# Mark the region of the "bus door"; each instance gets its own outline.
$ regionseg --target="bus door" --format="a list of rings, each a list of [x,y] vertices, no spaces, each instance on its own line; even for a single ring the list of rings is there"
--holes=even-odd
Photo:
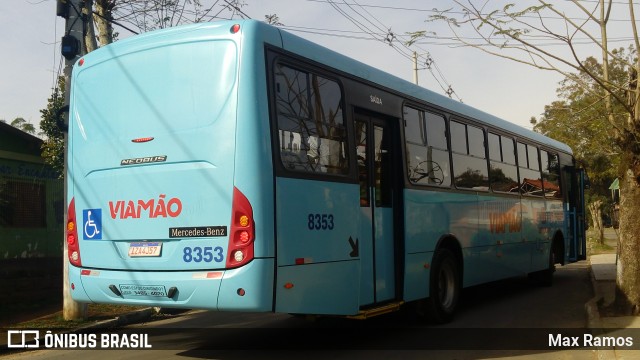
[[[570,179],[570,188],[568,192],[568,201],[565,206],[567,226],[569,230],[569,250],[568,261],[576,261],[586,259],[585,207],[584,192],[586,176],[585,178],[585,170],[574,167],[566,167],[566,171],[565,175]]]
[[[361,273],[360,304],[365,305],[392,300],[396,298],[397,281],[396,260],[398,253],[394,239],[397,224],[394,224],[394,208],[401,209],[394,201],[400,199],[399,180],[394,175],[402,173],[395,168],[402,162],[395,160],[398,154],[394,139],[398,132],[391,122],[381,118],[356,112],[355,121],[356,147],[360,188],[359,254],[361,262]]]

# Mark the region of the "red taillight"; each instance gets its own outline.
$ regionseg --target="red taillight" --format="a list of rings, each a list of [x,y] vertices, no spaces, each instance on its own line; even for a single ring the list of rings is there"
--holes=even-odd
[[[73,265],[77,267],[83,266],[81,264],[80,251],[79,247],[76,216],[75,207],[75,200],[73,197],[68,207],[68,216],[66,230],[66,237],[67,241],[68,253],[69,262]]]
[[[239,32],[240,30],[240,26],[239,24],[235,24],[230,28],[230,32],[233,34],[235,34]]]
[[[232,210],[231,227],[226,265],[227,268],[233,268],[241,266],[253,260],[254,254],[255,224],[253,218],[253,211],[250,203],[243,193],[234,187]]]

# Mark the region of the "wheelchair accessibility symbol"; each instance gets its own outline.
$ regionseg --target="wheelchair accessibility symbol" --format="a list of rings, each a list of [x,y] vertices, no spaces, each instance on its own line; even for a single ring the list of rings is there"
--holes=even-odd
[[[102,240],[102,220],[101,209],[83,209],[83,240]]]

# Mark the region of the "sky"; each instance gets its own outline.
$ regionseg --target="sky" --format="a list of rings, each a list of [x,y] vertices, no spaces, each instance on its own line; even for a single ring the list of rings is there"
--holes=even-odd
[[[415,50],[420,56],[419,84],[442,95],[450,86],[455,93],[452,98],[529,129],[531,116],[539,117],[545,106],[557,99],[556,90],[563,76],[491,55],[474,48],[454,46],[448,40],[425,40],[409,48],[403,45],[407,32],[423,30],[436,32],[440,37],[449,33],[444,23],[425,22],[434,8],[445,9],[452,7],[452,1],[370,0],[244,0],[242,12],[254,19],[261,20],[268,14],[277,14],[285,30],[409,81],[413,81],[413,65],[409,55]],[[59,41],[64,31],[64,19],[55,16],[56,0],[1,0],[0,5],[0,118],[10,122],[17,117],[22,117],[37,127],[40,121],[40,109],[45,108],[57,76],[62,70]],[[628,18],[628,5],[618,0],[611,15],[613,20],[609,35],[614,41],[615,47],[626,45],[631,34]],[[578,49],[580,58],[600,55],[597,48],[583,46]],[[553,1],[562,10],[570,11],[568,0]],[[389,31],[395,35],[391,46],[382,40]],[[590,9],[595,7],[597,1],[588,0],[580,2]],[[121,38],[132,36],[127,31],[116,26]],[[430,71],[424,68],[428,54],[433,61]],[[547,48],[555,51],[558,47],[550,43]],[[204,4],[211,4],[215,0],[202,0]],[[562,26],[550,19],[551,26]],[[220,16],[229,16],[229,12],[223,11]],[[505,1],[493,0],[501,5]],[[219,4],[213,11],[220,9]]]

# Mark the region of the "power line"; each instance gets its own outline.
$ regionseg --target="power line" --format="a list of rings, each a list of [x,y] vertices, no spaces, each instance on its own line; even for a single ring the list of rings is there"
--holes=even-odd
[[[202,6],[200,1],[181,0],[173,2],[174,5],[182,4],[180,9],[170,8],[171,5],[165,1],[142,2],[135,0],[122,0],[121,4],[112,10],[112,19],[117,21],[116,25],[121,26],[130,31],[134,31],[145,32],[157,28],[161,28],[190,23],[194,23],[205,22],[222,19],[230,20],[239,17],[245,19],[252,18],[240,8],[245,4],[235,0],[230,1],[224,0],[216,0]],[[226,11],[230,16],[219,16]],[[128,28],[122,24],[127,24],[131,27]],[[192,4],[192,8],[184,7]],[[171,16],[164,16],[167,14],[171,14]]]
[[[226,0],[223,0],[228,6],[236,11],[240,14],[243,19],[251,19],[251,17],[245,13],[235,4],[233,4]]]
[[[330,30],[328,31],[343,32],[340,34],[332,33],[322,29],[309,28],[292,26],[288,25],[284,25],[279,27],[292,32],[315,34],[316,35],[330,36],[344,38],[360,40],[379,41],[379,39],[373,38],[369,36],[345,35],[345,33],[355,33],[362,34],[362,32],[345,31],[337,30]]]
[[[325,1],[330,4],[336,11],[346,18],[364,33],[369,35],[374,39],[386,43],[402,56],[413,63],[413,49],[406,45],[406,41],[400,41],[400,46],[396,45],[398,39],[404,37],[396,35],[392,30],[369,12],[355,0],[351,4],[344,2],[338,2],[331,0]],[[421,57],[427,56],[425,63],[431,64],[426,68],[430,72],[436,82],[444,92],[450,97],[455,94],[459,101],[461,101],[444,75],[427,50],[419,49],[425,54],[420,54]],[[375,32],[370,27],[346,12],[338,4],[346,5],[350,10],[380,33]],[[363,9],[367,15],[363,15],[361,12],[354,8],[355,5]],[[381,25],[380,27],[376,23]]]
[[[140,34],[139,33],[116,21],[112,19],[110,19],[102,15],[95,11],[92,11],[92,14],[99,17],[108,22],[114,24],[123,28],[136,35]]]
[[[363,5],[359,5],[359,6],[371,8],[375,8],[387,10],[404,11],[417,12],[434,13],[439,14],[440,12],[435,9],[429,9],[393,6],[376,5],[368,4]],[[557,16],[540,16],[524,15],[523,18],[547,19],[558,20],[563,20],[564,18]],[[616,22],[630,22],[630,19],[609,19],[609,21]],[[305,0],[309,2],[327,3],[333,0]],[[465,15],[465,13],[460,11],[451,11],[448,13],[459,15]],[[584,18],[568,18],[572,20],[583,21],[590,19]],[[598,0],[582,0],[583,2],[598,3]],[[628,5],[628,3],[622,2],[613,2],[614,4],[623,5]],[[341,1],[336,4],[342,4],[349,5],[346,0]],[[566,1],[572,1],[570,0],[563,0]],[[353,3],[350,5],[354,5]]]
[[[335,29],[287,25],[281,27],[294,32],[311,33],[321,35],[340,37],[344,37],[367,40],[375,40],[370,37],[358,36],[364,34],[368,34],[367,32],[350,30]],[[454,41],[456,37],[436,36],[425,36],[425,39],[430,39],[434,41],[419,41],[415,44],[449,46],[456,46],[461,44]],[[581,37],[573,39],[572,44],[579,45],[593,44],[593,41],[586,37]],[[609,37],[608,42],[628,42],[633,41],[633,37]],[[529,42],[534,43],[538,46],[551,46],[564,45],[564,42],[548,42],[536,43],[536,39],[533,39]],[[459,39],[471,41],[484,39],[480,37],[459,37]],[[382,37],[388,33],[384,32],[376,33],[376,35]],[[452,42],[439,42],[436,40],[444,40]],[[472,44],[475,46],[481,46],[484,44]],[[346,34],[354,34],[352,35],[344,35]],[[402,38],[406,37],[401,35]]]

